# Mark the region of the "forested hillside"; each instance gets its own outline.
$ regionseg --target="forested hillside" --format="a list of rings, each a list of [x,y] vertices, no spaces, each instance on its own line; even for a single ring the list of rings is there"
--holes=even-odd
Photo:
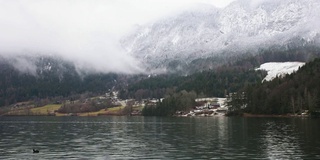
[[[79,94],[86,92],[91,92],[97,94],[105,93],[107,91],[115,85],[115,81],[119,76],[115,74],[89,74],[85,76],[81,77],[77,72],[73,65],[65,62],[58,62],[57,60],[49,58],[44,58],[38,61],[37,65],[36,76],[29,73],[24,73],[16,69],[12,65],[0,58],[0,106],[9,105],[18,102],[32,100],[38,100],[38,99],[59,97],[63,98],[74,95]],[[50,66],[44,66],[41,64],[50,64]]]
[[[8,61],[0,56],[0,106],[9,105],[18,102],[32,100],[37,100],[46,98],[67,99],[86,92],[90,92],[96,95],[106,93],[111,89],[120,91],[119,98],[126,99],[132,98],[139,100],[146,98],[162,98],[168,94],[177,93],[184,90],[190,92],[194,91],[198,97],[212,96],[223,97],[227,94],[238,91],[242,91],[244,87],[258,85],[267,73],[263,71],[255,71],[254,68],[265,62],[305,61],[309,61],[319,56],[318,48],[305,48],[301,49],[283,51],[276,49],[262,50],[259,55],[253,56],[249,53],[243,56],[229,58],[229,61],[225,61],[208,70],[199,71],[189,75],[173,74],[152,75],[149,77],[146,75],[129,75],[89,73],[80,73],[73,64],[54,57],[38,57],[34,59],[27,59],[27,61],[36,65],[35,69],[27,65],[22,65],[18,68],[15,61]]]
[[[226,70],[218,72],[210,71],[206,71],[199,73],[194,74],[187,76],[178,76],[164,75],[151,78],[143,80],[133,85],[129,86],[128,90],[123,90],[120,92],[122,98],[133,98],[137,99],[150,98],[160,98],[169,92],[172,91],[176,92],[184,90],[189,91],[195,91],[198,95],[207,96],[215,96],[224,97],[227,93],[231,92],[235,92],[247,85],[254,83],[261,82],[265,75],[264,71],[256,71],[252,70],[248,71],[238,70]]]
[[[277,62],[296,61],[307,62],[312,60],[316,57],[319,57],[319,49],[315,47],[298,48],[292,47],[292,49],[274,48],[266,50],[261,50],[259,55],[253,56],[249,53],[241,56],[229,57],[228,61],[221,62],[210,70],[199,71],[186,76],[182,76],[178,73],[174,74],[159,75],[154,77],[146,78],[140,81],[136,81],[136,83],[129,83],[128,88],[123,88],[120,93],[122,98],[133,98],[137,99],[148,98],[160,98],[173,90],[177,92],[184,90],[189,91],[195,91],[200,96],[212,96],[223,97],[227,94],[241,90],[246,86],[250,84],[259,84],[266,75],[266,72],[262,71],[255,71],[254,69],[264,63],[269,62]],[[208,58],[206,61],[210,61]]]
[[[316,59],[313,61],[308,63],[299,70],[294,74],[288,75],[283,78],[278,77],[273,80],[269,82],[265,82],[261,84],[257,83],[258,84],[249,85],[245,88],[247,108],[246,107],[245,111],[250,113],[267,114],[279,114],[296,113],[300,113],[306,110],[313,112],[320,110],[320,59]]]

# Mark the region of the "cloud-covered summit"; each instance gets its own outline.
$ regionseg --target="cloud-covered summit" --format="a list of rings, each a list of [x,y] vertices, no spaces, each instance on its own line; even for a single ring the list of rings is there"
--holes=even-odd
[[[53,55],[61,57],[65,60],[73,62],[80,69],[95,72],[100,72],[107,73],[111,72],[120,73],[139,73],[144,71],[139,66],[139,61],[129,55],[119,46],[119,38],[125,29],[111,23],[116,23],[117,15],[109,16],[103,16],[114,12],[107,10],[111,7],[101,1],[97,1],[98,4],[85,1],[38,1],[34,0],[28,1],[14,1],[0,1],[0,55],[9,58],[14,58],[21,55],[27,55],[31,56],[38,55]],[[22,62],[21,59],[15,62]]]
[[[145,71],[141,66],[141,62],[134,57],[127,54],[119,44],[119,39],[135,24],[143,24],[170,13],[181,7],[188,6],[195,2],[210,3],[222,7],[233,0],[174,0],[176,1],[168,0],[119,0],[113,1],[97,0],[93,1],[89,0],[82,0],[78,1],[68,0],[30,0],[26,1],[20,0],[0,0],[0,56],[15,58],[19,55],[43,55],[47,56],[53,55],[61,57],[65,60],[73,62],[79,68],[91,72],[100,72],[107,73],[111,72],[120,73],[140,73]],[[20,59],[15,62],[22,62]]]

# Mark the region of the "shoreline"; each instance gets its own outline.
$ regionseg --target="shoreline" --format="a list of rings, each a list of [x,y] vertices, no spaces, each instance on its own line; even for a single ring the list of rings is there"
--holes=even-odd
[[[207,116],[171,116],[174,117],[183,117],[181,118],[190,117],[229,117],[234,117],[253,118],[307,118],[311,116],[307,115],[294,115],[290,114],[284,115],[275,115],[259,114],[255,114],[245,113],[239,116],[227,116],[223,115]],[[99,117],[118,116],[144,116],[135,114],[131,115],[116,114],[112,114],[108,113],[110,114],[106,114],[90,115],[92,114],[86,115],[87,114],[79,115],[0,115],[0,117],[23,117],[28,116],[33,117],[41,117],[45,116],[52,117]]]
[[[249,117],[258,118],[287,118],[304,117],[302,118],[306,117],[309,117],[309,115],[296,115],[290,114],[280,115],[276,115],[260,114],[256,114],[246,113],[242,113],[244,114],[240,117],[251,118]]]

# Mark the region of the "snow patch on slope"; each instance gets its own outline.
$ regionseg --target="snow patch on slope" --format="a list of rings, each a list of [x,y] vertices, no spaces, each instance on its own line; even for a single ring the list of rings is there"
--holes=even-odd
[[[258,68],[255,70],[263,70],[267,71],[267,76],[262,80],[265,81],[269,81],[273,79],[278,76],[282,76],[286,74],[290,74],[296,71],[306,63],[302,62],[269,62],[263,64]]]

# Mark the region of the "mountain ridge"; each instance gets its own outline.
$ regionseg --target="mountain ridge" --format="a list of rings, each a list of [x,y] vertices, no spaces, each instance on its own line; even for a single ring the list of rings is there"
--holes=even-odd
[[[249,52],[257,54],[260,49],[265,49],[277,45],[285,48],[291,43],[298,43],[303,47],[306,45],[311,45],[320,46],[320,31],[316,26],[320,26],[318,13],[320,6],[320,2],[315,0],[285,0],[280,2],[276,1],[263,1],[255,2],[252,0],[239,0],[222,9],[213,8],[200,9],[197,7],[163,19],[139,28],[134,32],[123,38],[121,42],[127,52],[142,61],[146,63],[146,67],[150,69],[162,69],[167,72],[171,62],[179,61],[178,70],[181,63],[180,69],[186,64],[200,58],[209,58],[215,56],[230,56],[242,54]],[[249,3],[251,5],[244,5]]]

